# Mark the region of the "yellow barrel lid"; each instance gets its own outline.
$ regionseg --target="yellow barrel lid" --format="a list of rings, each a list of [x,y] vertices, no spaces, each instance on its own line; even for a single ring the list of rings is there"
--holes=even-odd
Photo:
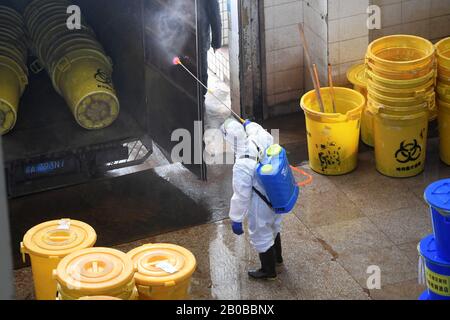
[[[356,85],[362,87],[367,87],[367,81],[366,66],[363,62],[362,64],[358,64],[351,67],[347,72],[347,77],[350,82],[354,85]]]
[[[126,254],[132,259],[136,269],[135,279],[137,284],[145,286],[173,286],[183,281],[192,276],[196,268],[196,260],[194,255],[188,250],[180,246],[171,244],[148,244],[134,249]]]
[[[94,295],[106,295],[110,291],[129,285],[133,280],[134,273],[135,269],[131,260],[125,253],[115,249],[95,247],[74,252],[63,258],[56,269],[53,274],[54,278],[64,290],[82,292],[85,296]]]
[[[274,144],[269,147],[266,152],[268,156],[274,156],[279,155],[282,151],[282,147],[278,144]]]
[[[32,228],[25,234],[22,245],[22,253],[27,253],[38,256],[49,257],[63,257],[75,251],[91,247],[95,244],[97,237],[95,230],[89,225],[80,221],[68,219],[62,219],[46,222],[38,225]]]

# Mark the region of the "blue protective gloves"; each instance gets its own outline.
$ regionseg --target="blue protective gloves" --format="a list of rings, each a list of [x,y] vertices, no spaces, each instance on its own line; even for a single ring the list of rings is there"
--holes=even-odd
[[[243,227],[242,223],[236,222],[233,221],[232,223],[232,227],[233,233],[239,236],[243,234],[244,233],[243,228]]]

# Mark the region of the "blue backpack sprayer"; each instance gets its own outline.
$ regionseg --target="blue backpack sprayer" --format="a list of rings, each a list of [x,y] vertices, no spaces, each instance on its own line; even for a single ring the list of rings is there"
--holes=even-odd
[[[276,144],[269,147],[265,152],[264,158],[257,164],[256,175],[258,180],[265,189],[268,199],[265,198],[259,190],[254,189],[257,194],[271,207],[272,207],[276,214],[282,214],[289,213],[294,207],[299,195],[299,187],[296,182],[287,158],[286,150],[279,145]]]
[[[256,175],[258,180],[265,190],[267,197],[264,196],[261,191],[253,188],[256,194],[269,206],[274,210],[276,214],[282,214],[289,213],[294,207],[299,195],[299,186],[296,182],[290,165],[287,157],[286,150],[279,145],[277,144],[271,146],[264,151],[264,156],[259,162],[256,169]],[[204,84],[184,65],[179,57],[173,59],[173,65],[180,65],[187,72],[215,98],[234,114],[232,115],[246,127],[250,122],[249,120],[245,121],[220,99],[212,93],[210,89]]]

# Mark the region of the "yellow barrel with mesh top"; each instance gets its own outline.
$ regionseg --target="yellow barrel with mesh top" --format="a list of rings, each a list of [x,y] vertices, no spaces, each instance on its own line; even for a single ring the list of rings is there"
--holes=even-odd
[[[392,35],[377,39],[369,45],[366,57],[366,64],[371,71],[381,77],[398,80],[406,80],[418,78],[426,75],[435,69],[435,48],[429,40],[419,37],[411,35]]]
[[[196,268],[196,260],[193,254],[188,250],[182,247],[171,244],[147,244],[131,251],[127,254],[132,260],[136,268],[135,280],[139,295],[139,300],[185,300],[189,298],[189,290],[192,276]]]
[[[46,222],[38,225],[29,230],[25,235],[21,247],[21,252],[24,260],[27,253],[30,257],[32,269],[36,299],[41,300],[56,300],[57,286],[52,274],[53,270],[57,267],[62,258],[73,252],[83,249],[91,247],[95,244],[97,237],[93,228],[87,224],[79,221],[67,219],[63,219]]]
[[[114,249],[106,248],[99,248],[95,247],[77,251],[63,258],[53,273],[53,277],[57,282],[58,294],[59,300],[78,300],[84,297],[103,296],[107,296],[125,300],[136,300],[138,295],[135,285],[134,277],[135,269],[131,260],[125,253]]]

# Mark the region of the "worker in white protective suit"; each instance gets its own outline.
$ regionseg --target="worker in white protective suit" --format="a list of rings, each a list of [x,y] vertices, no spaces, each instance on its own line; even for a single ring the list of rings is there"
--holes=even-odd
[[[243,235],[242,223],[246,217],[248,221],[248,229],[250,241],[258,253],[261,263],[261,269],[248,272],[249,276],[256,279],[263,279],[272,280],[276,278],[276,264],[283,264],[280,232],[283,215],[276,214],[268,202],[266,192],[256,179],[256,168],[266,149],[273,144],[273,138],[269,133],[256,123],[246,122],[245,127],[236,120],[228,119],[222,127],[225,139],[230,144],[234,151],[236,160],[233,169],[233,189],[234,193],[231,199],[229,216],[232,221],[233,232],[237,235]]]

